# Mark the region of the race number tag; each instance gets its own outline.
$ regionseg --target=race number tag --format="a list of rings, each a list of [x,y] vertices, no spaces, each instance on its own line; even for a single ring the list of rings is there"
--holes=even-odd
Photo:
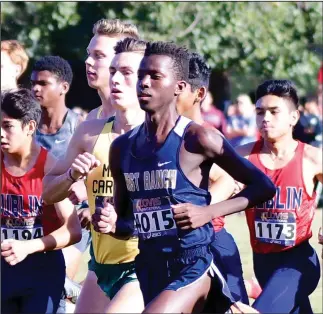
[[[173,217],[173,213],[170,204],[169,197],[155,197],[157,198],[141,199],[137,199],[133,201],[133,208],[135,220],[135,224],[138,231],[138,235],[140,239],[145,240],[158,237],[167,236],[177,236],[177,229],[176,224]]]
[[[43,228],[41,223],[39,219],[31,218],[26,219],[20,218],[19,219],[15,218],[1,218],[1,240],[9,239],[22,240],[30,240],[43,237]]]
[[[261,211],[257,210],[255,220],[255,231],[256,237],[259,241],[267,243],[272,243],[281,245],[286,246],[294,246],[296,238],[296,220],[295,213],[291,212],[275,212]]]

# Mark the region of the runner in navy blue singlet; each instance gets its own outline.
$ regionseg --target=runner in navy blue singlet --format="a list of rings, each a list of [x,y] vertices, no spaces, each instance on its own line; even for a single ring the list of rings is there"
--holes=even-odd
[[[138,232],[140,252],[136,259],[137,274],[144,297],[146,306],[144,313],[171,313],[180,312],[189,313],[201,311],[210,288],[211,278],[215,273],[222,281],[223,287],[222,292],[232,302],[230,293],[220,273],[213,263],[213,256],[210,250],[210,244],[213,240],[214,234],[211,222],[212,218],[243,210],[273,196],[275,192],[274,185],[264,174],[251,164],[236,154],[234,150],[218,132],[203,127],[176,113],[176,100],[184,89],[188,78],[189,53],[185,48],[179,47],[172,43],[154,42],[148,44],[138,72],[137,94],[141,108],[146,112],[146,120],[142,125],[116,139],[110,149],[110,170],[115,181],[114,204],[118,219],[113,212],[112,207],[98,208],[92,218],[92,222],[96,230],[103,233],[110,233],[117,237],[128,237]],[[208,189],[209,171],[215,161],[235,179],[246,184],[246,188],[230,200],[211,205]],[[191,210],[194,216],[190,215]]]

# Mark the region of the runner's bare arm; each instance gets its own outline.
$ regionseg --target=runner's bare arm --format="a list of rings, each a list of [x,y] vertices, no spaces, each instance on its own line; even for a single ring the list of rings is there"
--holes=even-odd
[[[235,151],[241,156],[247,159],[248,159],[254,145],[254,142],[252,142],[239,146],[235,147]],[[238,193],[245,187],[244,184],[235,180],[235,187],[233,195]]]
[[[28,244],[30,244],[31,253],[38,252],[53,250],[61,249],[70,245],[72,245],[80,241],[82,236],[80,223],[77,214],[73,205],[67,198],[62,201],[54,204],[57,214],[62,224],[60,228],[41,238],[28,241]]]
[[[72,203],[67,199],[66,199],[54,205],[53,211],[55,209],[58,216],[61,221],[61,225],[58,229],[43,237],[26,241],[21,241],[12,239],[1,245],[2,254],[10,265],[15,265],[25,259],[27,255],[39,252],[54,250],[60,249],[73,244],[79,242],[81,238],[81,228],[77,214]],[[51,166],[55,162],[55,158],[50,154],[48,154],[45,166],[45,174]],[[44,205],[44,210],[51,210],[49,207],[45,208],[48,205]]]
[[[174,218],[178,227],[182,229],[194,229],[204,225],[215,218],[232,214],[252,207],[274,197],[276,190],[275,186],[267,176],[246,159],[238,155],[233,148],[222,136],[210,129],[204,129],[200,128],[193,139],[196,143],[195,149],[203,154],[206,160],[214,162],[223,169],[237,181],[242,183],[247,187],[229,199],[218,203],[203,207],[188,203],[184,203],[170,206],[173,208]]]
[[[69,193],[69,189],[74,182],[70,177],[68,172],[73,162],[78,155],[84,152],[81,146],[81,140],[83,136],[84,128],[84,122],[79,126],[78,126],[70,141],[64,157],[53,164],[49,164],[48,167],[49,171],[45,175],[43,179],[43,191],[42,198],[46,204],[52,204],[60,201],[67,197]]]
[[[233,194],[235,187],[235,182],[233,178],[226,172],[221,168],[215,164],[213,164],[209,175],[210,182],[209,191],[211,193],[212,201],[211,199],[211,204],[217,203],[221,201],[223,201],[227,199]]]
[[[314,147],[310,145],[306,145],[305,150],[305,154],[306,158],[310,159],[312,164],[313,164],[315,179],[322,183],[323,183],[323,176],[322,153],[322,149],[320,148]]]
[[[109,163],[111,172],[114,182],[114,204],[115,210],[117,214],[117,219],[115,227],[112,231],[116,236],[126,238],[130,236],[134,233],[134,222],[133,213],[127,188],[125,178],[122,172],[120,163],[122,159],[123,153],[122,154],[123,149],[122,148],[124,144],[128,139],[124,136],[119,136],[112,144],[110,148],[109,159]]]
[[[47,250],[60,249],[78,242],[81,240],[81,228],[77,213],[73,204],[69,201],[70,200],[66,198],[61,201],[54,204],[56,212],[60,220],[61,220],[62,226],[48,235],[38,240],[42,240],[42,244],[39,243],[39,250],[45,251]],[[45,174],[48,173],[52,166],[56,161],[54,157],[49,153],[47,159],[45,166]]]
[[[200,128],[198,134],[198,140],[205,155],[208,159],[212,160],[236,180],[244,184],[246,188],[228,200],[209,206],[213,218],[230,214],[250,208],[271,198],[275,195],[276,190],[274,185],[268,177],[245,158],[241,157],[227,141],[216,132],[210,129],[204,129]]]

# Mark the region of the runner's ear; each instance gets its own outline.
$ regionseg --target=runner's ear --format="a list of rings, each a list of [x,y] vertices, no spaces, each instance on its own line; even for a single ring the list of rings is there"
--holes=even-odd
[[[174,92],[175,96],[176,96],[180,95],[185,89],[187,85],[188,84],[184,81],[179,81],[176,83],[175,94]]]

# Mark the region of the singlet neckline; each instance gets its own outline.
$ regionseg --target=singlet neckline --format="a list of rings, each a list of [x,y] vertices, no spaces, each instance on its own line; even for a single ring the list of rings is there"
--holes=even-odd
[[[37,127],[37,131],[40,135],[45,136],[57,136],[63,127],[66,121],[67,117],[69,113],[69,108],[67,108],[67,111],[64,117],[63,122],[61,126],[57,131],[56,133],[42,133]]]
[[[137,139],[145,123],[142,123],[135,135],[134,139],[133,139],[130,152],[133,157],[139,160],[147,160],[155,156],[167,145],[169,137],[174,131],[177,125],[181,118],[181,116],[179,116],[176,121],[175,124],[169,132],[163,144],[156,150],[147,156],[145,157],[138,157],[135,153],[135,151]]]
[[[110,142],[110,146],[113,141],[112,135],[113,131],[113,129],[115,121],[115,115],[111,116],[113,117],[108,118],[108,119],[105,124],[103,128],[104,129],[106,125],[106,124],[111,123],[111,128],[109,132],[108,133],[108,138]],[[102,129],[101,133],[103,131]]]
[[[292,158],[283,166],[279,168],[271,169],[266,166],[265,166],[260,157],[261,151],[264,145],[264,141],[262,140],[258,142],[259,151],[256,155],[257,160],[263,168],[267,170],[268,171],[272,171],[270,172],[281,170],[285,168],[291,164],[297,157],[298,153],[300,153],[302,149],[302,147],[301,142],[297,141],[297,146],[294,152],[294,154]]]
[[[98,144],[99,139],[101,135],[102,135],[105,128],[108,123],[112,123],[111,129],[109,133],[108,131],[108,138],[110,142],[110,144],[112,143],[111,132],[112,134],[113,125],[115,120],[115,116],[114,115],[106,119],[104,124],[102,128],[95,141],[92,151],[92,153],[95,153],[96,149],[96,147]]]
[[[2,157],[2,171],[11,177],[16,179],[20,179],[28,175],[34,170],[36,165],[39,164],[40,161],[43,156],[43,155],[46,151],[47,150],[42,147],[40,147],[40,151],[37,157],[35,162],[31,168],[24,174],[20,176],[15,176],[8,172],[5,166],[4,160]]]

